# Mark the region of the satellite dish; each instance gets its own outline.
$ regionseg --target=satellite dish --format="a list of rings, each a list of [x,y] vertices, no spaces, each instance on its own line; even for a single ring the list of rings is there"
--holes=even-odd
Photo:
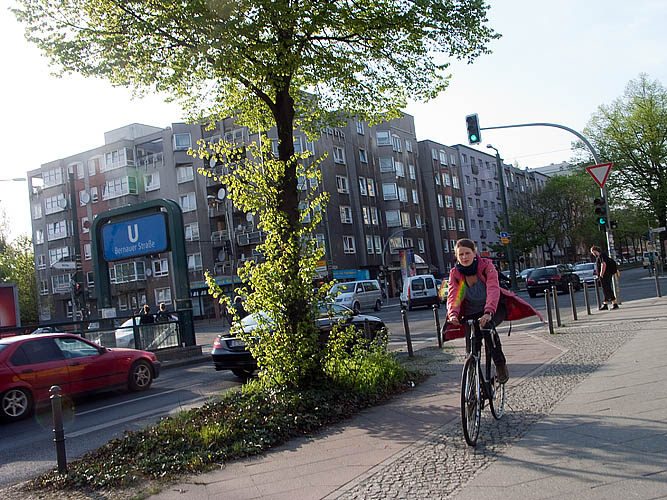
[[[224,200],[226,196],[226,192],[224,188],[220,188],[217,193],[217,198],[220,200]]]
[[[80,201],[85,204],[89,203],[90,201],[90,196],[88,192],[85,191],[80,194]]]
[[[210,168],[214,168],[215,167],[217,163],[217,159],[215,156],[211,156],[209,160],[209,164]]]
[[[148,269],[145,269],[145,274],[148,278],[149,277],[152,275],[152,270],[150,268],[146,268]]]
[[[246,219],[248,222],[252,222],[254,221],[254,217],[252,213],[247,213],[246,218]]]
[[[240,231],[242,231],[244,229],[243,225],[238,224],[240,225],[237,226],[237,230]]]
[[[60,208],[65,209],[67,206],[67,202],[65,198],[60,198],[57,203]]]
[[[217,260],[221,262],[226,260],[227,256],[225,250],[220,250],[217,255]]]

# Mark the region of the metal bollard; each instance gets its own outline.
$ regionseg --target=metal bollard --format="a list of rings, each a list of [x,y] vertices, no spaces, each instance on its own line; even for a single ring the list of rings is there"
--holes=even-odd
[[[544,291],[547,316],[549,331],[550,334],[554,334],[553,321],[551,306],[551,293],[549,289],[545,289]]]
[[[571,301],[572,315],[574,321],[578,320],[577,314],[577,310],[575,300],[575,295],[573,283],[569,282],[569,292]]]
[[[409,358],[414,356],[409,326],[406,310],[402,308],[401,310],[401,314],[403,321],[406,340],[407,344]]]
[[[583,287],[584,285],[584,295],[585,303],[587,311],[587,315],[591,315],[591,311],[589,298],[588,291],[588,283],[584,281]]]
[[[61,388],[55,385],[50,388],[52,412],[53,420],[54,441],[56,444],[56,448],[58,471],[61,474],[67,474],[67,465],[65,443],[64,430],[62,412],[62,403]]]
[[[595,284],[595,291],[598,309],[602,306],[600,298],[600,286],[599,279],[596,278],[594,282]]]
[[[439,316],[438,307],[435,303],[433,306],[434,319],[436,328],[436,334],[439,348],[442,348],[443,344],[443,339],[440,330],[440,323]]]
[[[562,326],[560,311],[559,306],[558,295],[558,291],[556,286],[552,286],[552,292],[556,322],[557,326]]]
[[[662,297],[660,284],[659,281],[659,274],[658,272],[657,261],[655,265],[655,270],[654,274],[655,278],[655,282],[657,297]]]

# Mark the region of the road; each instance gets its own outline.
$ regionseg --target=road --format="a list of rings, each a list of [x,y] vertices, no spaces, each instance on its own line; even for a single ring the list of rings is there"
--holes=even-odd
[[[233,387],[238,387],[241,381],[229,372],[215,372],[210,363],[163,370],[150,391],[143,393],[114,392],[95,396],[76,401],[66,414],[66,439],[67,455],[70,459],[81,455],[102,445],[111,439],[121,436],[125,430],[136,430],[154,422],[162,416],[190,407],[199,406],[205,401]],[[32,477],[55,466],[55,450],[49,410],[29,419],[9,424],[0,424],[0,488]],[[655,280],[649,277],[646,270],[639,268],[622,272],[620,279],[621,297],[625,302],[656,295]],[[414,349],[436,342],[434,315],[430,307],[407,312]],[[406,343],[403,324],[397,300],[392,298],[379,313],[366,312],[382,318],[390,329],[390,349],[406,351]],[[559,295],[561,316],[569,321],[571,317],[569,295]],[[530,298],[524,290],[518,294],[541,311],[545,310],[544,297]],[[575,294],[579,315],[585,315],[584,295],[582,291]],[[198,335],[201,344],[210,344],[215,335],[210,333]],[[661,278],[661,286],[667,293],[667,278]],[[597,307],[593,291],[590,295],[592,307]],[[438,309],[441,320],[445,317],[445,307]],[[538,326],[534,320],[527,320]]]
[[[240,386],[239,380],[229,372],[216,372],[210,363],[202,364],[164,370],[149,391],[141,393],[109,392],[69,403],[68,408],[65,412],[65,433],[68,458],[77,457],[104,444],[111,439],[121,436],[125,430],[138,430],[156,421],[160,417],[182,409],[197,406],[230,388]],[[55,467],[56,458],[50,411],[43,411],[26,420],[7,424],[0,424],[0,487],[20,482]]]

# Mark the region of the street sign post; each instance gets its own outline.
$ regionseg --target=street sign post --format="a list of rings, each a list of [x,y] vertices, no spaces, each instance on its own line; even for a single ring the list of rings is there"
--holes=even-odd
[[[613,164],[612,162],[608,162],[610,163],[605,163],[586,167],[586,169],[593,178],[602,190],[603,189]]]
[[[76,263],[71,261],[60,261],[55,263],[51,266],[53,269],[62,270],[75,270],[76,268]]]

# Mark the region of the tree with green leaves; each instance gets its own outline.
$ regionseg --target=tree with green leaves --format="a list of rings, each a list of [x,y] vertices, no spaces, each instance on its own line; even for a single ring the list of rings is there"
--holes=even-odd
[[[599,153],[602,161],[613,161],[614,165],[606,186],[614,198],[623,200],[623,206],[635,206],[647,210],[658,222],[660,226],[667,226],[667,175],[665,175],[667,164],[667,89],[658,81],[649,79],[647,75],[641,74],[638,78],[629,82],[622,96],[618,98],[608,105],[601,105],[588,123],[585,132]],[[667,233],[663,232],[660,236],[663,243],[667,237]],[[659,246],[664,252],[664,243]]]
[[[61,71],[106,78],[116,85],[130,86],[140,92],[161,91],[182,103],[191,120],[207,120],[212,124],[228,115],[255,131],[276,127],[278,138],[278,170],[271,172],[262,198],[271,208],[258,214],[276,218],[269,223],[275,248],[264,249],[267,262],[275,259],[273,284],[284,292],[273,302],[274,322],[285,326],[286,342],[295,344],[312,335],[312,314],[314,303],[310,286],[304,285],[304,276],[311,272],[300,265],[303,252],[302,223],[297,186],[299,162],[294,154],[293,133],[296,126],[316,138],[324,126],[352,117],[377,122],[398,116],[408,98],[426,100],[437,96],[448,84],[446,57],[471,61],[488,51],[487,44],[498,35],[486,25],[488,6],[479,0],[422,0],[410,2],[399,0],[154,0],[18,0],[17,18],[26,24],[26,36],[43,50]],[[296,384],[311,377],[311,369],[301,370],[309,354],[305,351],[279,379]],[[290,355],[289,350],[279,354],[286,360]],[[277,293],[275,288],[260,293]]]
[[[3,250],[0,254],[0,283],[16,283],[18,287],[19,304],[21,324],[34,324],[38,322],[37,293],[35,274],[34,257],[31,240],[25,236],[21,236],[11,242],[4,231],[0,227],[0,239],[5,245]]]

